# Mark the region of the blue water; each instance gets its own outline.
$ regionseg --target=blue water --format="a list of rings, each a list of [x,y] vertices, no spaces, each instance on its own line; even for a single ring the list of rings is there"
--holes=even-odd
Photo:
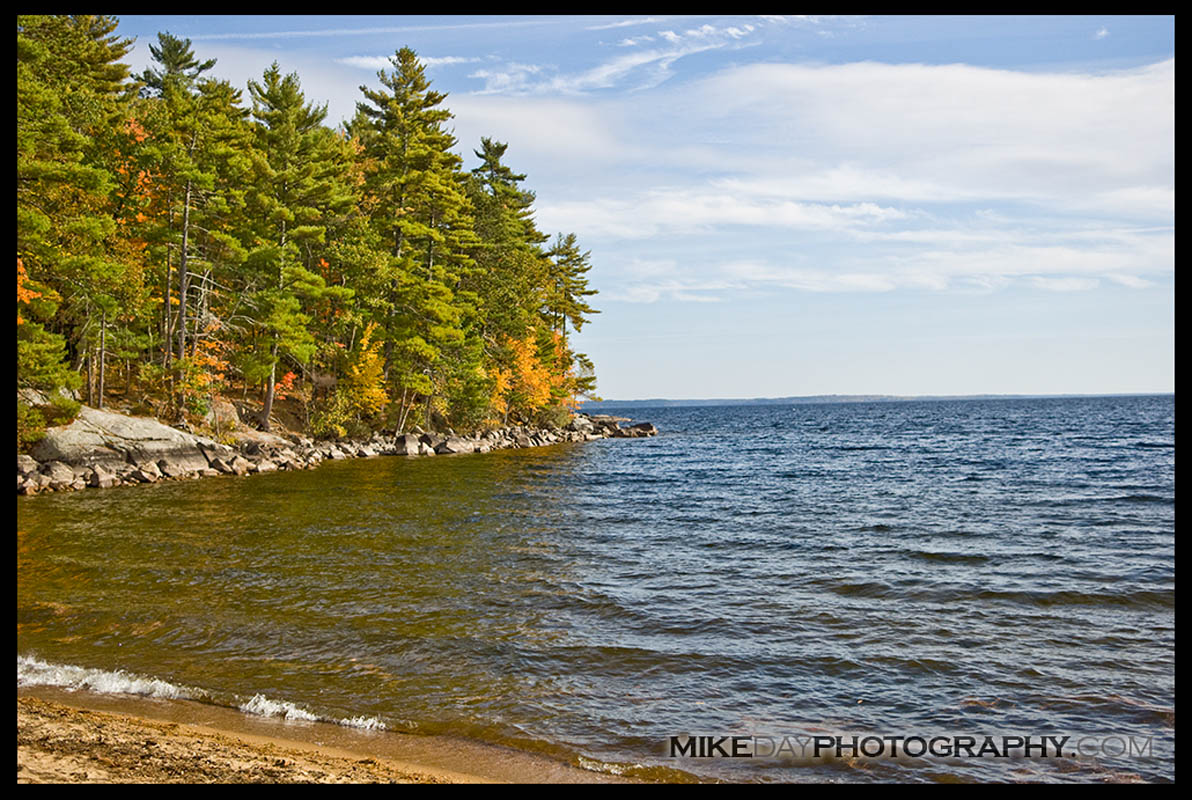
[[[18,654],[98,670],[122,669],[201,689],[210,701],[234,705],[261,692],[327,719],[364,715],[397,730],[451,732],[554,754],[581,764],[658,776],[658,766],[709,777],[756,781],[1028,781],[1174,780],[1174,397],[1146,397],[633,409],[662,430],[658,437],[434,459],[385,458],[332,463],[314,471],[19,499]],[[779,759],[667,758],[668,737],[684,734],[722,736],[1071,736],[1062,758]],[[1081,736],[1085,755],[1070,755]]]

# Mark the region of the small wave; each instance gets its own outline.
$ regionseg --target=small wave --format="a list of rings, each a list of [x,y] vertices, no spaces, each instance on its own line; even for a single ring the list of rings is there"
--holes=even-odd
[[[929,551],[908,551],[907,555],[911,558],[948,563],[983,563],[989,561],[991,557],[987,555],[979,554]]]
[[[669,767],[636,763],[624,763],[608,762],[577,755],[572,763],[587,771],[652,782],[679,783],[697,783],[705,780],[693,774]]]
[[[124,694],[166,699],[199,700],[215,704],[207,692],[198,688],[180,686],[158,678],[129,673],[122,670],[105,670],[45,662],[35,657],[17,655],[17,688],[45,686],[75,691],[84,690],[99,694]],[[257,693],[248,701],[237,706],[240,711],[258,716],[281,718],[290,721],[319,721],[362,730],[379,731],[388,729],[386,724],[377,717],[358,716],[339,719],[319,716],[291,702],[274,700]]]
[[[238,706],[242,712],[258,716],[284,719],[288,721],[301,721],[330,723],[344,727],[370,731],[382,731],[387,729],[386,724],[376,717],[359,716],[343,718],[325,717],[319,716],[300,706],[288,701],[271,699],[262,694],[256,694],[249,701]]]
[[[278,717],[289,720],[319,721],[319,717],[300,707],[288,701],[278,701],[268,698],[261,694],[257,694],[246,703],[240,705],[239,709],[246,713],[268,717]]]
[[[1115,592],[1103,587],[1101,591],[1047,591],[975,589],[970,587],[947,588],[938,586],[898,587],[884,582],[864,581],[831,580],[822,582],[830,592],[846,597],[911,600],[932,602],[983,601],[1002,601],[1043,608],[1058,606],[1114,606],[1130,608],[1175,608],[1175,590],[1140,590]]]
[[[341,726],[367,730],[386,730],[387,726],[376,717],[371,717],[367,718],[360,716],[361,717],[345,718],[338,721]]]
[[[855,529],[862,532],[889,532],[894,530],[894,526],[883,524],[875,524],[873,525],[865,526]]]
[[[1038,506],[1057,507],[1076,506],[1115,503],[1143,503],[1174,504],[1174,497],[1144,493],[1131,493],[1133,494],[1095,497],[1082,497],[1038,500],[1029,504]]]
[[[17,655],[17,686],[48,686],[62,688],[73,691],[82,689],[102,694],[126,694],[173,699],[190,699],[205,696],[201,690],[178,686],[162,679],[137,675],[120,670],[111,671],[74,666],[48,663],[33,657]]]

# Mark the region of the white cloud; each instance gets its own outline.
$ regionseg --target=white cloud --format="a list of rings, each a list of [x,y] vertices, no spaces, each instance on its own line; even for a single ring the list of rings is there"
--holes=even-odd
[[[671,78],[671,67],[676,61],[691,55],[721,48],[741,46],[756,29],[751,23],[724,27],[705,24],[679,33],[669,30],[659,31],[656,37],[666,42],[658,47],[617,56],[588,69],[564,74],[555,69],[537,69],[531,72],[512,64],[499,68],[480,70],[470,76],[485,81],[484,93],[550,93],[573,94],[614,87],[627,83],[638,89],[654,87]],[[635,47],[656,41],[655,37],[645,35],[622,39],[618,44],[622,47]]]
[[[808,203],[727,194],[713,189],[689,189],[670,188],[641,191],[624,197],[558,202],[541,205],[539,217],[551,229],[566,230],[583,229],[618,238],[639,239],[665,234],[705,232],[735,226],[751,226],[773,229],[820,230],[841,231],[886,223],[905,218],[906,214],[900,210],[867,202],[843,205]]]
[[[1106,38],[1110,35],[1109,29],[1102,27],[1096,31],[1093,38],[1099,40]]]
[[[349,66],[365,69],[392,69],[391,56],[352,56],[335,59],[335,62]],[[461,57],[455,56],[435,57],[421,56],[417,58],[423,65],[429,68],[467,63],[474,63],[483,60],[478,57]]]
[[[1035,276],[1031,276],[1028,281],[1037,288],[1053,291],[1066,292],[1090,290],[1099,287],[1099,281],[1094,278],[1059,278]]]
[[[1131,205],[1146,213],[1168,213],[1174,202],[1174,59],[1147,67],[1105,74],[1026,73],[956,65],[894,65],[871,63],[823,66],[760,64],[728,70],[703,82],[685,102],[701,116],[699,127],[737,125],[734,147],[778,166],[781,177],[760,168],[751,180],[786,181],[801,190],[834,192],[830,185],[843,178],[836,195],[854,190],[868,195],[944,202],[985,197],[1086,210],[1098,204],[1109,214]]]
[[[335,59],[336,63],[359,68],[376,70],[383,69],[390,69],[392,66],[389,56],[353,56]]]
[[[510,19],[492,22],[452,23],[424,25],[390,26],[363,28],[317,28],[301,30],[266,31],[238,31],[213,34],[194,34],[187,37],[195,41],[230,40],[242,39],[257,40],[359,36],[371,36],[379,34],[402,34],[434,31],[502,29],[567,24],[568,18],[540,18],[518,20]]]
[[[586,30],[602,30],[656,23],[665,21],[673,17],[646,17],[644,18],[639,18],[624,20],[587,27]]]

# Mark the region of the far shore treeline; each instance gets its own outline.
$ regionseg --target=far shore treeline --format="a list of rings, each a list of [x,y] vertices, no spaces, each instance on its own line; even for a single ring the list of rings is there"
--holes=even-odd
[[[432,90],[417,55],[406,47],[395,52],[376,89],[362,87],[355,117],[338,130],[325,125],[326,107],[306,102],[299,77],[276,64],[242,88],[206,75],[216,63],[195,52],[190,41],[161,32],[151,50],[153,65],[135,77],[122,61],[133,41],[119,36],[114,16],[17,16],[17,379],[31,403],[18,399],[18,448],[36,440],[46,425],[70,421],[80,401],[197,425],[221,397],[253,409],[260,428],[269,430],[271,416],[316,436],[339,437],[420,425],[468,430],[505,423],[559,424],[595,387],[592,363],[568,341],[596,310],[588,306],[590,258],[571,233],[549,236],[534,227],[532,194],[503,159],[508,145],[485,137],[471,146],[479,164],[469,170],[455,153],[444,94]]]

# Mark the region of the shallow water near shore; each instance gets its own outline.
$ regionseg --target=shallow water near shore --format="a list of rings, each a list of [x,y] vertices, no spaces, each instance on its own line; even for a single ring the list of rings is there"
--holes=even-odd
[[[635,417],[658,424],[660,436],[426,459],[389,457],[325,463],[317,470],[18,498],[18,683],[174,696],[283,720],[315,719],[377,731],[461,736],[548,756],[590,769],[663,780],[695,776],[752,781],[1174,780],[1174,397],[1146,397],[633,409]],[[681,736],[1058,736],[1087,737],[1086,754],[1056,758],[668,758],[668,739]],[[1151,756],[1120,752],[1111,738],[1151,745]]]

